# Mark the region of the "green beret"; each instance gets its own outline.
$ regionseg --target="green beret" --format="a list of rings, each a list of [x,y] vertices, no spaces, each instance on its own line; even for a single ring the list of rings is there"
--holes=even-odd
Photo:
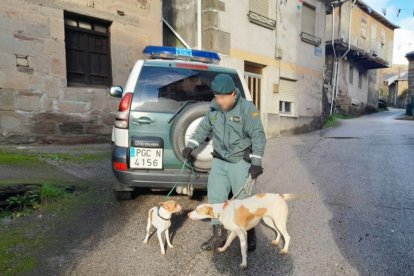
[[[229,94],[236,90],[235,89],[235,84],[232,78],[227,74],[218,74],[213,80],[211,86],[214,94]]]

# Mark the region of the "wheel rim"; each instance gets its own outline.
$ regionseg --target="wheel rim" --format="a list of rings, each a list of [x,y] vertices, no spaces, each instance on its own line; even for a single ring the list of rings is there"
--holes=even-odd
[[[194,150],[194,155],[198,161],[202,161],[203,162],[207,161],[211,161],[213,158],[211,154],[213,151],[212,139],[208,139],[210,140],[207,142],[202,142],[198,148]],[[201,121],[203,120],[204,116],[196,119],[189,125],[185,132],[185,145],[187,145],[189,140],[193,134],[196,130]]]

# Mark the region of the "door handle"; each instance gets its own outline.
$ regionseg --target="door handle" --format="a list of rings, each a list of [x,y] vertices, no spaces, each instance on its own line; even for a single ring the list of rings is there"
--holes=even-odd
[[[155,122],[155,121],[148,117],[144,116],[145,117],[141,117],[131,120],[135,123],[142,124],[151,124]]]

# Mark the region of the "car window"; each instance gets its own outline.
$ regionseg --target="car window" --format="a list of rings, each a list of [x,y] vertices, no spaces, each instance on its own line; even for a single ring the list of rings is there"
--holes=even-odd
[[[174,113],[184,104],[189,101],[211,101],[214,96],[211,89],[211,83],[215,76],[221,72],[170,67],[144,66],[141,71],[134,93],[131,109],[146,112],[159,112]],[[236,86],[244,97],[242,85],[236,72],[229,74],[235,82]]]

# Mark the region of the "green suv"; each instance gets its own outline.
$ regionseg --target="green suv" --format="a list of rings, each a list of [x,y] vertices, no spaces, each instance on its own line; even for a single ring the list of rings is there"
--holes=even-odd
[[[211,89],[211,82],[217,74],[226,73],[232,77],[242,96],[250,100],[250,96],[241,71],[217,65],[220,60],[218,53],[162,46],[148,46],[143,50],[148,59],[137,61],[132,69],[124,89],[119,86],[113,86],[110,90],[111,96],[121,98],[112,133],[112,165],[114,174],[118,181],[115,187],[115,194],[117,199],[131,199],[134,190],[138,188],[172,188],[177,182],[177,192],[189,194],[194,189],[202,189],[206,188],[208,172],[213,158],[211,154],[213,150],[211,138],[207,139],[198,149],[193,152],[194,162],[194,174],[188,166],[181,175],[183,164],[182,152],[188,140],[209,109],[209,104],[214,95]]]

